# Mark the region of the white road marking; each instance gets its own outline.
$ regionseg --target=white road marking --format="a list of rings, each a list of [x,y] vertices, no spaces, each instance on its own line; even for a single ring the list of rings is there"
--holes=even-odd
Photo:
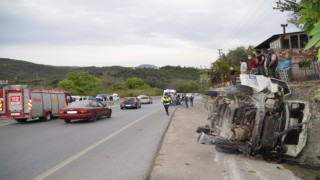
[[[126,126],[122,128],[110,135],[104,138],[79,152],[67,159],[53,167],[46,171],[34,178],[32,179],[35,180],[41,180],[51,175],[60,169],[68,165],[69,164],[82,156],[110,139],[128,128],[142,120],[148,116],[160,110],[161,109],[159,109],[149,113],[134,121]]]

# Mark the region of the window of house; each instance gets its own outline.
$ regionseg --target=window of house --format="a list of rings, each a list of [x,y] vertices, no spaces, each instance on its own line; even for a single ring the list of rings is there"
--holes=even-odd
[[[291,45],[291,49],[295,48],[299,48],[298,37],[298,35],[291,35],[290,37]]]
[[[281,48],[284,49],[290,49],[289,40],[290,39],[282,39],[281,42]]]
[[[299,35],[300,37],[300,48],[304,48],[308,42],[308,36],[305,34],[301,34]]]

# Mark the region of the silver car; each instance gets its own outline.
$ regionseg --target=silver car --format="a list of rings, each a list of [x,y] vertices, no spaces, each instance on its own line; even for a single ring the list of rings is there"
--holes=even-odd
[[[142,104],[152,104],[152,98],[150,96],[144,95],[140,95],[136,98],[138,98]]]

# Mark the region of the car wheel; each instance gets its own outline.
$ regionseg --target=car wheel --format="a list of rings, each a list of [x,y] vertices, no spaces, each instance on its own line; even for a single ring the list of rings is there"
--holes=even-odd
[[[66,124],[70,123],[72,121],[70,119],[66,119],[64,120]]]
[[[107,118],[111,118],[112,112],[111,110],[107,115]]]
[[[233,85],[235,86],[231,86],[226,90],[226,94],[227,98],[234,100],[234,96],[240,97],[245,96],[252,96],[253,94],[253,90],[250,86],[242,85]]]
[[[88,121],[93,122],[97,121],[98,118],[97,113],[94,113],[92,117],[92,118]]]
[[[23,119],[15,119],[17,122],[22,123],[26,123],[27,121],[27,119],[25,118],[21,118]]]
[[[217,151],[226,153],[231,154],[237,154],[241,153],[239,150],[230,145],[224,144],[216,144],[215,148]]]
[[[210,96],[217,97],[218,93],[216,91],[212,90],[207,90],[203,93],[206,95]]]

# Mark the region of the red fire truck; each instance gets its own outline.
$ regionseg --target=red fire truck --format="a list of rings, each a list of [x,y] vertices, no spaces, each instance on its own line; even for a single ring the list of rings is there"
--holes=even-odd
[[[36,119],[49,120],[53,117],[58,115],[60,109],[65,107],[69,103],[72,101],[71,96],[65,91],[48,90],[36,89],[28,88],[27,85],[5,85],[0,92],[0,118],[12,118],[19,122],[25,122],[29,119]]]

